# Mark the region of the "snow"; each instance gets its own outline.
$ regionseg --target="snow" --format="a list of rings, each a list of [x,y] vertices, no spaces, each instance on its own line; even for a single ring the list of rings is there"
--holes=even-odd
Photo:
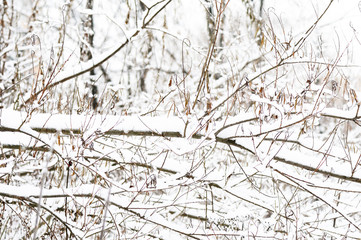
[[[219,1],[173,0],[162,10],[167,1],[141,0],[150,9],[146,21],[161,9],[147,27],[142,27],[147,12],[141,9],[139,1],[114,2],[94,1],[94,8],[85,7],[86,1],[40,1],[34,3],[15,1],[14,11],[0,3],[0,20],[5,26],[0,47],[0,103],[1,107],[0,138],[0,194],[3,204],[0,216],[12,226],[0,229],[2,239],[49,237],[49,230],[56,238],[65,239],[64,226],[76,234],[75,238],[98,238],[104,235],[105,239],[132,238],[186,239],[291,238],[339,238],[359,235],[360,176],[360,83],[361,63],[357,53],[361,51],[360,31],[361,14],[359,1],[286,1],[264,0],[260,15],[260,1],[228,1],[213,50],[211,26],[218,19],[216,10],[222,8]],[[80,60],[83,49],[89,48],[93,58],[85,62]],[[94,20],[94,28],[84,25],[85,16]],[[40,204],[40,218],[34,210],[34,204]],[[98,104],[97,110],[91,109],[94,98]],[[209,65],[204,64],[212,49]],[[88,37],[93,34],[94,42],[90,43]],[[94,75],[89,74],[95,64]]]
[[[130,116],[124,116],[120,117],[112,116],[103,116],[97,115],[93,116],[81,115],[68,115],[56,114],[52,115],[48,114],[39,114],[32,118],[29,124],[32,128],[52,128],[57,130],[86,129],[89,135],[98,130],[102,133],[113,131],[128,133],[132,131],[137,132],[148,132],[156,134],[160,134],[164,132],[173,132],[182,134],[184,127],[184,123],[179,117],[152,117]]]

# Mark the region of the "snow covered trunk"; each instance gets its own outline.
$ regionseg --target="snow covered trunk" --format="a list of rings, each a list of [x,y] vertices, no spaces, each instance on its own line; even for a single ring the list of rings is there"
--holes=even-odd
[[[93,55],[92,53],[94,46],[94,34],[95,36],[94,21],[93,14],[84,13],[84,15],[82,18],[82,26],[83,38],[80,44],[80,60],[86,62],[93,59]],[[98,104],[98,89],[96,76],[95,69],[91,69],[89,73],[89,80],[86,84],[90,90],[90,105],[93,110],[97,110]],[[93,10],[94,0],[86,0],[86,9]]]

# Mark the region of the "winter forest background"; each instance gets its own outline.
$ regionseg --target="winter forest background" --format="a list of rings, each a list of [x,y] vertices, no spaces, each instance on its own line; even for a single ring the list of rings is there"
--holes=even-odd
[[[340,1],[332,0],[128,0],[116,1],[84,0],[15,0],[0,0],[0,239],[359,239],[361,235],[361,114],[359,110],[361,98],[361,2],[357,0]]]

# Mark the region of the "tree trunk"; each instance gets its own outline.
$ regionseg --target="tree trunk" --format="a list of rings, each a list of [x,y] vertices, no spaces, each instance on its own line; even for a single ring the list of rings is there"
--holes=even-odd
[[[83,22],[83,37],[85,42],[86,43],[82,42],[80,47],[81,55],[81,61],[88,61],[93,58],[91,50],[94,46],[94,26],[93,15],[89,14],[90,15],[85,16]],[[96,84],[95,74],[95,70],[93,68],[90,72],[90,81],[89,83],[91,95],[90,94],[91,101],[91,105],[93,110],[96,110],[98,106],[98,101],[97,96],[98,92],[98,88]],[[86,8],[89,9],[93,9],[93,0],[88,0],[86,4]]]

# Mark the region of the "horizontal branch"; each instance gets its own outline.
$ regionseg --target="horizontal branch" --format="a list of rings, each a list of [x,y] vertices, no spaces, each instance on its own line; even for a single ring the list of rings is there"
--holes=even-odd
[[[158,132],[148,131],[138,131],[132,130],[128,131],[124,130],[111,129],[104,132],[103,135],[115,135],[122,136],[120,135],[135,136],[149,136],[170,137],[183,137],[181,133],[180,132],[172,131],[167,131],[159,133]],[[41,133],[48,133],[46,134],[55,133],[59,133],[59,132],[65,135],[77,134],[81,134],[83,130],[77,129],[63,129],[59,130],[54,128],[33,128],[33,130],[38,132]]]
[[[216,136],[194,131],[194,129],[199,129],[200,122],[192,122],[187,124],[181,118],[175,117],[154,117],[112,116],[70,115],[61,115],[39,114],[35,115],[26,123],[24,127],[34,132],[29,134],[21,130],[16,129],[15,126],[21,126],[24,121],[20,112],[8,112],[4,111],[2,120],[3,126],[0,126],[0,132],[22,132],[37,140],[37,144],[31,147],[28,142],[16,144],[7,142],[8,139],[4,138],[0,139],[0,143],[3,148],[32,150],[35,151],[54,151],[52,146],[39,138],[33,133],[59,134],[70,135],[85,135],[89,136],[94,134],[100,137],[105,137],[109,135],[138,136],[150,137],[179,138],[183,137],[197,139],[213,140],[216,142],[234,146],[256,156],[253,145],[243,144],[242,140],[234,139],[230,139],[228,135]],[[272,159],[285,164],[290,165],[310,171],[314,173],[319,173],[340,179],[358,183],[361,183],[361,179],[357,177],[333,172],[327,169],[323,169],[318,166],[312,166],[299,161],[294,161],[280,154],[276,154]],[[337,119],[355,121],[361,118],[352,111],[344,111],[329,109],[325,109],[320,117],[325,117]],[[256,121],[255,117],[236,121],[239,125],[251,121]],[[226,129],[221,121],[215,124],[222,127],[218,129]],[[188,136],[183,135],[184,132],[196,132],[195,134]],[[61,156],[60,149],[55,150],[56,153]],[[228,126],[236,127],[233,122]],[[220,133],[215,128],[214,133]],[[143,168],[148,166],[139,166]],[[227,134],[235,134],[231,132]]]

